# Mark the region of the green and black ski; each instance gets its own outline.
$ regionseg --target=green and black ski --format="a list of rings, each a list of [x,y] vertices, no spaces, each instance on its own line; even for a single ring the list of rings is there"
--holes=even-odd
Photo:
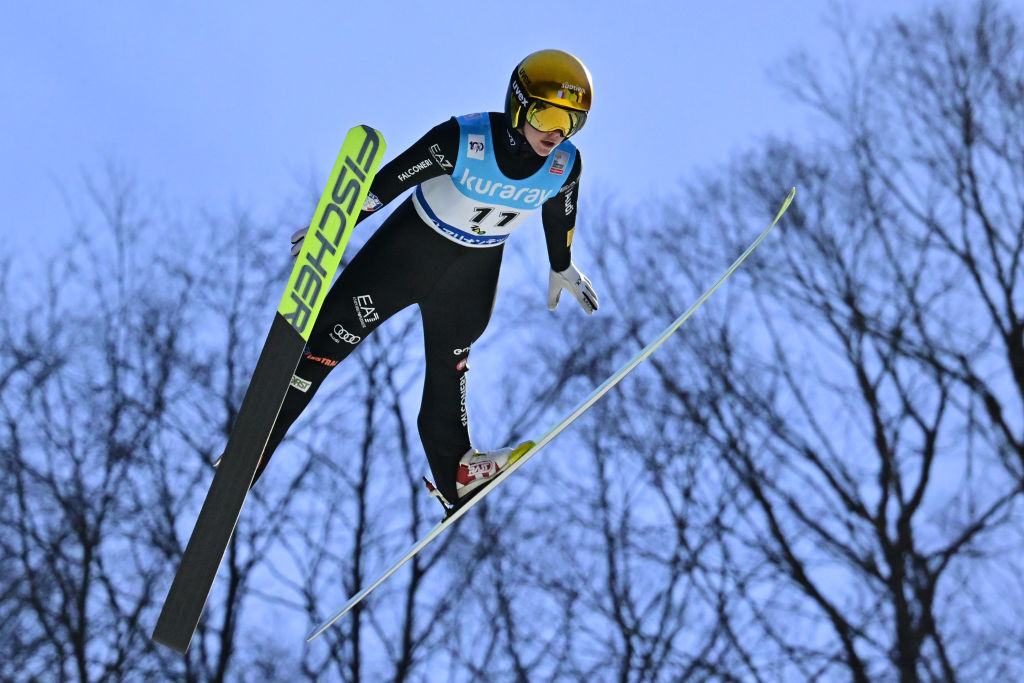
[[[385,151],[385,141],[379,132],[366,125],[350,129],[312,220],[238,414],[223,455],[153,632],[152,640],[182,653],[187,651],[259,463],[305,345]]]

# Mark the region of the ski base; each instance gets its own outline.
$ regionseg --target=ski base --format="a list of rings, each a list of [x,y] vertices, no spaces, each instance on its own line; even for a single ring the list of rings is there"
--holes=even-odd
[[[254,476],[271,429],[260,427],[268,424],[272,427],[285,395],[279,388],[290,381],[305,342],[280,315],[276,315],[244,399],[221,462],[216,472],[152,635],[154,641],[183,654],[187,651]]]

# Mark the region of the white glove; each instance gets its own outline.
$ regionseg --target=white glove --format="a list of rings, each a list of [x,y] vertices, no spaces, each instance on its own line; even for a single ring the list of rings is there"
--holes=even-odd
[[[562,288],[568,290],[577,300],[588,314],[592,314],[598,307],[598,298],[589,279],[578,270],[571,262],[569,267],[561,272],[551,271],[549,278],[548,308],[553,311],[557,306]]]
[[[302,228],[294,233],[291,237],[291,247],[290,252],[293,258],[297,258],[298,254],[300,253],[304,238],[308,230],[308,226],[307,228]]]

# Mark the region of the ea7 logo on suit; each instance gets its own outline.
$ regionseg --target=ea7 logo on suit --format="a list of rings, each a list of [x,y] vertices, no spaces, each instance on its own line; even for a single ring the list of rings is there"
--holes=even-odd
[[[430,147],[430,151],[434,159],[439,167],[446,170],[450,170],[454,167],[446,158],[443,153],[439,144],[435,144]]]
[[[367,324],[375,322],[379,319],[379,315],[376,311],[373,300],[370,295],[362,295],[353,298],[356,315],[362,327],[365,328]]]

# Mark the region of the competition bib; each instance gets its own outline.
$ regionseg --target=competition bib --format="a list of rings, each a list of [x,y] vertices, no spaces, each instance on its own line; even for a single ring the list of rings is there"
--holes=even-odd
[[[425,222],[447,238],[466,246],[487,247],[503,243],[518,225],[560,189],[575,159],[576,149],[570,142],[564,141],[554,149],[537,172],[522,180],[512,180],[502,174],[496,162],[488,114],[470,114],[456,119],[460,127],[460,140],[457,160],[452,175],[443,175],[426,181],[415,189],[413,201],[416,211]]]

